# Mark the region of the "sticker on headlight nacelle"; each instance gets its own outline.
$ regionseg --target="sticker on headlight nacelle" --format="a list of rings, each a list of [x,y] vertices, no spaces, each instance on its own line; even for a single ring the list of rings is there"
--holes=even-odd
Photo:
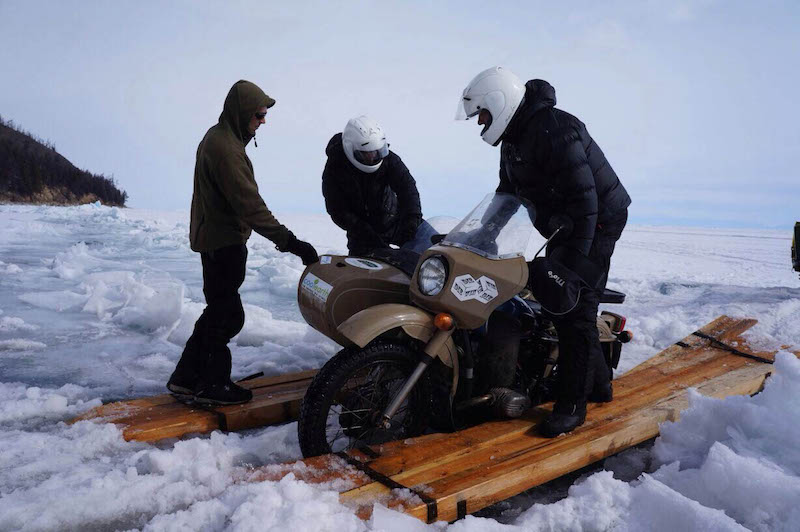
[[[483,275],[476,280],[471,274],[465,274],[455,278],[451,287],[451,292],[461,301],[476,300],[484,304],[488,303],[498,296],[497,286],[494,280]]]
[[[302,285],[302,289],[309,292],[313,297],[324,302],[326,301],[332,290],[332,285],[329,284],[311,273],[309,273],[303,278]]]
[[[379,270],[383,269],[383,265],[374,261],[362,258],[349,257],[344,260],[349,265],[364,269],[371,270]]]

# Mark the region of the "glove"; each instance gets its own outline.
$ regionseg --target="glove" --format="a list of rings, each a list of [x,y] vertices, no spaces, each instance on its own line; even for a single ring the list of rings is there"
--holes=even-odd
[[[299,257],[305,266],[318,262],[319,258],[315,248],[307,242],[298,239],[295,237],[290,240],[282,251],[287,251]]]
[[[546,311],[554,315],[559,316],[569,313],[578,305],[582,292],[589,287],[579,275],[561,263],[549,257],[538,257],[528,263],[529,269],[528,287],[536,299]]]

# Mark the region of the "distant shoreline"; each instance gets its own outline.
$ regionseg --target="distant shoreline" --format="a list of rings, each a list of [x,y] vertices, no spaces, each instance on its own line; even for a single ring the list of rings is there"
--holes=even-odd
[[[0,204],[35,205],[50,205],[56,207],[66,207],[78,205],[83,205],[98,202],[109,207],[122,207],[126,206],[123,204],[106,201],[94,194],[84,194],[80,197],[64,187],[54,188],[45,186],[40,191],[28,196],[22,196],[18,194],[11,194],[7,192],[0,192]]]

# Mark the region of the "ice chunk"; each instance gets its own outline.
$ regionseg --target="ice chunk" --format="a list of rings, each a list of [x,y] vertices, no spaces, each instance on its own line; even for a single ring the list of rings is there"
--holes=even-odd
[[[22,318],[5,316],[0,319],[0,332],[11,332],[19,330],[28,331],[34,331],[38,329],[36,325],[27,324]]]
[[[16,338],[17,339],[0,340],[0,351],[19,351],[38,350],[46,348],[47,345],[38,341]]]
[[[61,291],[39,292],[32,292],[24,293],[18,296],[19,300],[40,308],[58,311],[65,311],[84,304],[88,299],[88,295],[83,295],[67,290]]]

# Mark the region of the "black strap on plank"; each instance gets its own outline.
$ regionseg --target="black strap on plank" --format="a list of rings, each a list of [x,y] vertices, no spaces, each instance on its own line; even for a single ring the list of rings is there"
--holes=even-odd
[[[466,499],[462,499],[457,502],[457,520],[463,519],[467,514],[467,503]]]
[[[381,455],[372,449],[372,448],[365,444],[362,443],[355,446],[356,449],[364,454],[369,458],[374,460]]]
[[[189,406],[200,409],[213,414],[217,417],[217,421],[219,426],[219,430],[226,432],[228,431],[227,420],[226,416],[224,413],[217,410],[211,406],[200,403],[195,401],[188,404]]]
[[[771,364],[775,361],[762,357],[741,351],[723,342],[712,336],[706,334],[699,331],[696,331],[691,334],[710,341],[712,346],[729,352],[738,356],[758,361],[764,363]]]
[[[261,371],[242,378],[235,382],[244,382],[258,378],[263,377],[265,372]]]
[[[438,515],[438,508],[436,500],[412,488],[402,485],[389,477],[378,472],[371,468],[366,464],[350,456],[346,453],[342,451],[335,454],[352,466],[363,472],[373,480],[382,484],[391,490],[396,489],[403,489],[408,490],[422,500],[426,504],[427,510],[427,523],[431,523],[435,521]]]

